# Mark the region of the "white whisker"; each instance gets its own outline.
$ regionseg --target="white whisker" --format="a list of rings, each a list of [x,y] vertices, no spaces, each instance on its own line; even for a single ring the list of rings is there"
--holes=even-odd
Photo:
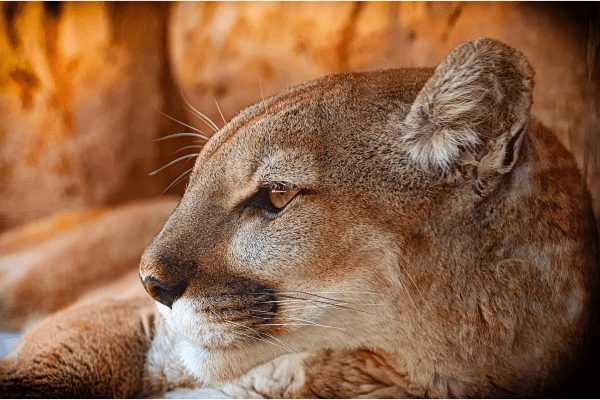
[[[280,324],[260,324],[255,326],[314,326],[326,328],[336,329],[344,331],[347,331],[344,329],[339,327],[335,327],[317,324],[318,323],[307,323],[303,324],[291,323],[284,323]]]
[[[193,167],[183,173],[170,184],[161,194],[163,194],[176,184],[190,172],[193,170]]]
[[[172,165],[180,161],[191,158],[196,157],[200,154],[198,153],[193,153],[195,154],[191,154],[184,156],[183,156],[171,162],[170,162],[164,166],[150,173],[149,176],[152,176],[163,170]]]
[[[215,103],[220,114],[225,125],[227,124],[227,123],[223,115],[223,113],[222,113],[217,101],[214,97]]]
[[[258,303],[261,304],[269,303],[286,304],[304,303],[308,302],[306,301],[311,302],[315,300],[307,299],[302,299],[300,300],[279,300],[265,301]],[[337,306],[346,305],[349,304],[345,302],[337,304],[335,303],[329,303],[323,302],[324,304],[328,304],[332,306]]]
[[[262,78],[260,78],[260,87],[261,95],[265,112],[267,116],[267,131],[269,142],[269,156],[272,154],[271,149],[271,137],[269,129],[270,123],[270,119],[267,108],[266,107],[264,96],[262,88]]]
[[[282,311],[295,311],[312,308],[332,307],[335,307],[335,305],[312,305],[310,306],[297,306],[287,307]]]
[[[429,328],[421,314],[418,309],[413,299],[408,290],[402,281],[403,280],[399,280],[400,283],[406,292],[414,307],[417,313],[426,329],[429,333],[429,334],[433,336]]]
[[[235,332],[235,333],[249,338],[255,341],[261,341],[269,344],[281,349],[285,351],[290,351],[284,347],[280,345],[274,343],[266,339],[262,338],[255,337],[239,332]]]
[[[205,140],[209,140],[210,139],[206,136],[201,136],[203,135],[206,135],[206,133],[197,128],[194,127],[184,123],[164,113],[159,110],[156,110],[160,113],[166,117],[174,121],[193,130],[202,134],[202,135],[197,135],[200,136]]]
[[[172,153],[173,154],[175,154],[182,151],[187,149],[198,148],[202,148],[205,146],[201,145],[189,145],[191,146],[186,146],[180,149],[179,149]]]
[[[323,291],[319,292],[307,292],[307,294],[369,294],[381,296],[388,297],[392,298],[392,296],[374,292],[358,291]],[[293,292],[295,291],[278,290],[272,289],[272,291],[281,292],[283,293],[288,292]],[[302,293],[304,292],[300,292],[298,293]]]
[[[196,137],[201,139],[205,141],[209,139],[201,135],[194,133],[189,132],[185,132],[183,133],[179,133],[166,136],[155,139],[153,140],[156,141],[161,141],[177,137],[182,137],[187,136]]]
[[[266,333],[265,334],[267,335],[275,340],[276,340],[289,349],[293,354],[298,355],[298,350],[290,345],[277,338],[270,334]],[[303,362],[305,361],[300,360],[300,361],[311,373],[315,378],[317,378],[313,371]]]
[[[192,112],[199,118],[208,125],[212,129],[213,129],[215,133],[219,130],[217,125],[209,118],[201,112],[191,105],[191,104],[184,95],[182,90],[181,94],[188,107],[190,107]]]
[[[404,270],[411,281],[413,285],[419,293],[421,298],[425,304],[425,300],[421,292],[417,286],[406,268],[402,269]]]
[[[279,346],[265,339],[257,332],[253,329],[241,324],[236,323],[231,321],[224,321],[217,313],[212,310],[210,311],[223,323],[228,323],[242,327],[248,329],[252,331],[260,337],[256,337],[245,334],[241,332],[237,332],[237,330],[235,333],[249,338],[253,340],[254,341],[259,340],[265,342],[274,346],[279,347],[285,350],[285,348],[281,346]]]

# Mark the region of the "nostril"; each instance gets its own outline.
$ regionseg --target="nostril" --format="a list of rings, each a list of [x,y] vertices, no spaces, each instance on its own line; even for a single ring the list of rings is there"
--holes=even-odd
[[[152,277],[144,277],[140,276],[142,283],[149,295],[157,301],[171,308],[173,303],[182,295],[187,287],[187,282],[182,281],[175,285],[168,285]]]

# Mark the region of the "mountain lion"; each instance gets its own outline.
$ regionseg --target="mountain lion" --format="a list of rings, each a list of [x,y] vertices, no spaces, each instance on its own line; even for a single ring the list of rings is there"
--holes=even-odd
[[[435,70],[418,68],[332,75],[295,87],[245,109],[210,139],[198,157],[181,202],[142,256],[139,276],[150,297],[75,306],[50,317],[33,327],[0,365],[0,393],[9,396],[75,396],[126,397],[160,395],[174,388],[211,388],[226,396],[245,397],[466,397],[543,396],[563,387],[573,372],[579,373],[591,339],[598,238],[589,198],[574,159],[551,132],[530,116],[534,72],[522,53],[496,40],[484,38],[458,46]]]

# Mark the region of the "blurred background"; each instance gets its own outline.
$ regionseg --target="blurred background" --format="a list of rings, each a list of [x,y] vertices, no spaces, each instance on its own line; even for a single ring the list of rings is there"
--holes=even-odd
[[[230,119],[245,107],[286,88],[330,73],[416,66],[436,66],[457,44],[483,36],[495,37],[523,51],[536,71],[533,112],[558,135],[563,144],[574,153],[594,198],[595,215],[600,215],[600,121],[599,72],[600,34],[598,30],[599,3],[428,2],[210,3],[0,2],[0,290],[1,313],[0,323],[21,330],[26,322],[12,322],[15,313],[42,309],[49,312],[62,308],[81,295],[74,286],[100,285],[136,269],[140,254],[167,217],[177,199],[163,203],[142,202],[157,196],[194,163],[182,161],[150,177],[149,173],[185,154],[195,153],[197,149],[176,150],[198,144],[191,136],[155,141],[163,136],[192,131],[169,117],[210,134],[214,132],[191,112],[184,99],[220,126]],[[108,251],[115,261],[114,274],[91,273],[87,278],[57,288],[51,281],[56,270],[72,264],[61,278],[97,268],[92,258],[102,258]],[[135,248],[123,257],[114,243],[114,228],[128,222],[134,225],[146,220],[141,233],[122,235]],[[41,270],[49,270],[39,288],[28,287],[15,294],[11,290],[29,271],[39,275]],[[87,241],[96,241],[94,251],[80,251],[66,260],[56,255],[57,242],[64,253]],[[45,304],[44,290],[63,291],[62,297]],[[166,193],[179,197],[185,188],[185,178]],[[102,223],[97,238],[88,232]],[[16,303],[25,296],[30,303]],[[138,219],[126,220],[135,213]]]

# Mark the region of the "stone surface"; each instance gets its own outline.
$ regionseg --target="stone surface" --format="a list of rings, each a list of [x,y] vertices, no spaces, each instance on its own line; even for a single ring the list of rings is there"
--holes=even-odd
[[[177,199],[169,197],[159,199],[140,201],[114,208],[95,209],[84,212],[68,213],[10,230],[0,235],[0,325],[13,330],[20,330],[50,313],[66,307],[86,295],[87,301],[93,301],[104,296],[120,297],[143,292],[137,270],[142,252],[152,239],[160,230],[177,203]]]
[[[126,3],[75,3],[9,2],[0,5],[0,230],[60,212],[82,210],[159,194],[180,172],[175,168],[153,177],[148,177],[148,173],[173,159],[173,151],[188,142],[182,141],[156,143],[152,140],[175,131],[180,127],[161,115],[158,110],[177,117],[177,87],[170,79],[165,32],[169,5],[161,3],[149,3],[142,6]]]

